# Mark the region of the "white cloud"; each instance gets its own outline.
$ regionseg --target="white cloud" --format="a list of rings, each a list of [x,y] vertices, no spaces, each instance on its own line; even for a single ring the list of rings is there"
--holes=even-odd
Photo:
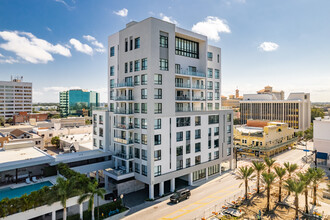
[[[57,2],[61,3],[67,7],[67,9],[71,10],[74,9],[74,6],[72,6],[68,5],[66,1],[62,0],[55,0],[55,2]],[[74,3],[75,3],[75,1],[71,1]]]
[[[231,31],[226,21],[218,18],[219,17],[207,16],[204,21],[199,22],[194,25],[193,24],[192,31],[194,32],[205,35],[211,40],[218,41],[220,40],[220,33],[231,33]]]
[[[263,51],[269,52],[274,51],[278,49],[279,45],[273,42],[264,42],[260,44],[258,48]]]
[[[79,40],[72,38],[71,37],[70,42],[77,51],[90,55],[94,54],[93,53],[93,49],[90,46],[86,44],[82,44]]]
[[[96,40],[96,38],[90,35],[84,35],[83,38],[92,43],[92,45],[96,46],[98,48],[93,49],[97,52],[101,52],[101,53],[105,52],[105,50],[104,45]]]
[[[36,37],[31,33],[27,32],[9,31],[2,31],[0,34],[0,38],[4,39],[7,43],[0,44],[0,48],[9,51],[13,52],[19,57],[31,63],[46,63],[54,60],[52,54],[59,54],[70,58],[71,54],[69,49],[60,44],[53,45],[45,40]]]
[[[58,87],[54,86],[52,87],[44,87],[43,90],[45,92],[60,92],[72,89],[81,89],[81,88],[77,86],[73,87]]]
[[[52,29],[48,27],[46,27],[46,31],[47,30],[50,32],[52,32]]]
[[[3,64],[10,64],[17,63],[20,61],[11,57],[5,57],[7,58],[0,59],[0,63]],[[0,56],[0,57],[4,57],[5,56]]]
[[[171,17],[167,16],[162,13],[160,13],[160,16],[162,20],[167,22],[174,23],[172,24],[178,25],[178,22],[174,19]]]
[[[126,17],[128,14],[128,10],[126,8],[122,8],[124,9],[118,11],[114,11],[115,14],[122,17]]]
[[[0,57],[5,57],[1,54],[0,52]]]

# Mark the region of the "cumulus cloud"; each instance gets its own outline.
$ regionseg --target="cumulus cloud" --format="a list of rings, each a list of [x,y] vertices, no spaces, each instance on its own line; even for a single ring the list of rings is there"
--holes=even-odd
[[[90,35],[84,35],[83,38],[92,43],[92,45],[96,46],[98,48],[95,48],[96,53],[97,52],[101,52],[101,53],[105,52],[105,50],[104,45],[96,40],[96,38]]]
[[[81,43],[80,41],[74,38],[71,38],[69,42],[70,42],[77,51],[90,55],[94,54],[93,53],[93,50],[89,45]]]
[[[219,17],[207,16],[204,21],[199,22],[194,25],[193,24],[192,31],[194,32],[205,35],[211,40],[218,41],[220,40],[220,33],[230,33],[231,31],[226,21],[218,18]]]
[[[81,89],[81,88],[77,86],[71,87],[58,87],[54,86],[52,87],[44,87],[43,90],[45,92],[60,92],[72,89]]]
[[[273,42],[264,42],[260,44],[258,48],[263,51],[269,52],[274,51],[278,49],[279,45]]]
[[[172,24],[178,25],[178,22],[174,19],[171,17],[167,16],[162,13],[160,13],[160,16],[162,20],[167,22],[174,23]]]
[[[52,32],[52,29],[48,27],[46,27],[46,31],[47,30],[50,32]]]
[[[20,61],[11,57],[4,57],[3,55],[1,56],[0,57],[1,57],[0,62],[2,64],[10,64],[17,63]]]
[[[69,49],[60,44],[53,45],[45,40],[38,38],[31,33],[27,32],[11,31],[0,31],[0,38],[6,41],[6,43],[0,44],[0,48],[8,51],[13,52],[19,57],[28,62],[36,64],[37,63],[47,63],[54,60],[52,54],[58,54],[63,56],[70,57],[71,54]]]
[[[114,11],[114,15],[115,14],[122,17],[126,17],[128,14],[128,10],[125,8],[122,9],[118,11]]]
[[[0,52],[0,57],[5,57],[1,54]]]

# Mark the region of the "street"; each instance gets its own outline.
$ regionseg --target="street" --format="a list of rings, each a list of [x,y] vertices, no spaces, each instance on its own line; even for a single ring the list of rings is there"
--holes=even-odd
[[[241,181],[235,179],[235,175],[232,171],[221,176],[214,177],[213,179],[192,190],[190,198],[177,204],[170,204],[168,198],[160,203],[151,206],[126,217],[125,220],[136,219],[152,220],[157,219],[199,219],[205,216],[209,216],[214,211],[219,211],[222,205],[233,200],[239,196],[243,196],[244,192],[244,186],[239,187]],[[279,163],[282,164],[285,162],[296,163],[299,165],[299,169],[303,170],[310,166],[302,161],[302,157],[307,153],[301,150],[295,149],[280,154],[273,158]],[[239,161],[238,166],[250,165],[251,161]],[[255,189],[254,183],[250,183],[250,190]],[[305,146],[299,146],[300,149],[305,149]],[[307,148],[311,149],[310,144]]]

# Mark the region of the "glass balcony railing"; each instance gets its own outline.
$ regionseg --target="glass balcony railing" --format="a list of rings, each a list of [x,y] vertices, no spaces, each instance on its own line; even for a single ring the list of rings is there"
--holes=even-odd
[[[124,175],[130,173],[134,172],[133,171],[130,167],[129,172],[126,171],[126,167],[121,167],[123,168],[116,169],[112,169],[110,168],[105,170],[108,172],[116,176],[119,176]]]
[[[204,111],[202,108],[198,107],[191,108],[185,107],[181,108],[176,108],[176,112],[189,112],[200,111]]]
[[[187,83],[175,83],[175,86],[179,88],[191,88],[191,85]]]
[[[123,137],[114,137],[114,141],[118,143],[125,144],[133,144],[133,139],[126,139]]]
[[[194,84],[192,85],[192,89],[205,89],[205,86],[204,85]]]
[[[127,101],[134,100],[134,97],[132,96],[118,96],[113,98],[115,99],[113,100],[118,101]]]
[[[190,100],[190,96],[185,95],[183,96],[177,96],[175,97],[177,101],[178,100]]]
[[[114,112],[116,114],[132,114],[135,112],[133,110],[129,109],[115,109]]]
[[[191,100],[198,101],[205,101],[205,97],[201,97],[195,96],[191,98],[193,99]]]
[[[122,129],[134,129],[134,127],[133,123],[125,124],[119,123],[115,125],[115,128]]]
[[[193,76],[202,77],[206,77],[206,74],[205,73],[196,71],[197,72],[186,70],[182,70],[178,71],[177,69],[176,74],[186,75]]]
[[[130,87],[134,87],[134,86],[133,82],[125,82],[123,83],[116,83],[112,85],[113,88],[117,88]]]
[[[120,158],[128,160],[129,159],[133,159],[133,154],[129,154],[121,152],[122,153],[116,153],[115,155]]]

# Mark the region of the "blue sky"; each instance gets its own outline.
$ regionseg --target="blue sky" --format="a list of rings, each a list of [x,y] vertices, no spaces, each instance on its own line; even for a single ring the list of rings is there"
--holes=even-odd
[[[284,90],[288,96],[289,92],[310,92],[312,101],[330,101],[330,0],[183,0],[171,0],[165,1],[151,0],[133,1],[97,0],[0,0],[0,80],[9,80],[11,75],[22,75],[26,81],[33,81],[34,93],[33,102],[57,102],[60,89],[79,88],[95,90],[101,92],[101,100],[106,101],[107,63],[107,36],[124,28],[125,24],[133,20],[139,21],[151,16],[173,22],[183,28],[196,31],[209,36],[209,43],[222,48],[222,95],[233,94],[237,86],[242,93],[253,93],[267,85],[271,85],[277,90]]]

